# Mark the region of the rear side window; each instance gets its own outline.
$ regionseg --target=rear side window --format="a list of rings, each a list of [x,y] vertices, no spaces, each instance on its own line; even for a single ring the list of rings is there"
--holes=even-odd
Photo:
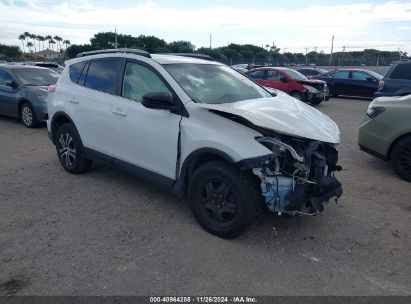
[[[363,81],[367,80],[368,77],[371,77],[367,74],[362,72],[357,71],[353,71],[352,74],[352,79],[355,80],[365,80]]]
[[[90,62],[87,74],[84,85],[89,88],[97,90],[103,92],[112,94],[116,94],[117,78],[118,70],[120,62],[118,59],[106,59],[102,60],[96,60]]]
[[[266,76],[267,80],[278,81],[282,78],[282,75],[278,72],[273,70],[269,70],[268,72],[267,70],[267,74]]]
[[[397,66],[392,73],[390,77],[392,79],[404,79],[411,80],[411,63],[406,63],[404,64],[398,64]]]
[[[77,83],[80,75],[86,63],[84,60],[83,62],[81,62],[75,63],[69,66],[69,70],[70,78],[73,82]]]

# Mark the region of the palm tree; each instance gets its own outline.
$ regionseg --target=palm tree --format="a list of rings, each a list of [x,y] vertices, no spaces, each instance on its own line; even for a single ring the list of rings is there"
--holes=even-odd
[[[36,48],[35,41],[37,36],[33,34],[29,34],[29,38],[31,38],[33,40],[34,52],[36,52]]]
[[[50,40],[49,43],[50,44],[53,51],[54,51],[54,44],[55,44],[57,43],[53,40]]]
[[[38,38],[38,40],[42,42],[43,50],[44,52],[44,41],[46,40],[44,36],[39,35]]]
[[[23,53],[25,53],[25,47],[24,42],[26,38],[24,34],[22,34],[18,36],[18,39],[21,40],[23,49]]]
[[[66,49],[67,49],[70,44],[71,46],[71,42],[68,40],[64,40],[62,43],[65,45]]]
[[[55,37],[54,35],[54,40],[58,42],[58,50],[59,48],[61,52],[61,44],[60,43],[63,39],[60,37],[56,35]]]
[[[68,40],[64,40],[63,43],[65,45],[64,58],[66,57],[66,52],[69,45],[71,45],[71,42]]]
[[[24,32],[23,35],[24,35],[26,39],[26,46],[27,44],[29,41],[30,40],[28,40],[31,34],[28,32]]]
[[[27,47],[28,47],[30,52],[32,52],[31,48],[33,47],[33,43],[29,41],[28,43],[27,41]]]
[[[50,50],[50,41],[52,40],[52,36],[51,35],[47,35],[45,38],[46,41],[47,39],[48,43],[48,47]]]

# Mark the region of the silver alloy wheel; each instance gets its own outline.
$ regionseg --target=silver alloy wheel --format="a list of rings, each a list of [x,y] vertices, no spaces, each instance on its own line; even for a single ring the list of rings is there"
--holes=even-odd
[[[33,115],[31,110],[29,106],[25,105],[24,105],[22,109],[22,117],[23,123],[27,126],[31,126],[33,121]]]
[[[73,138],[68,133],[64,133],[60,135],[59,142],[60,143],[59,147],[59,151],[61,159],[65,162],[66,166],[71,167],[72,167],[76,160],[76,150],[74,144]]]

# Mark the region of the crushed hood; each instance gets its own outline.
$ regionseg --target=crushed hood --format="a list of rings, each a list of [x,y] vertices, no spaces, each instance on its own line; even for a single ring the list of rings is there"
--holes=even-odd
[[[332,143],[338,144],[340,141],[340,132],[338,127],[334,121],[324,114],[310,106],[290,96],[279,95],[273,98],[265,98],[241,101],[232,103],[214,104],[197,104],[203,108],[223,112],[239,116],[247,120],[256,126],[272,130],[279,133]]]

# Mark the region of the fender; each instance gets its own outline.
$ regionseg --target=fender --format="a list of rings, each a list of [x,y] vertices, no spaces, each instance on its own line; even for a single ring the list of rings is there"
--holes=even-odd
[[[189,176],[193,173],[194,170],[204,163],[214,160],[223,160],[232,165],[235,165],[235,160],[231,156],[224,152],[217,149],[211,148],[200,148],[190,153],[183,163],[180,170],[180,175],[176,177],[176,181],[173,187],[173,191],[179,198],[185,197],[187,189]]]
[[[62,111],[59,111],[55,113],[51,119],[49,134],[49,137],[53,144],[55,144],[55,137],[54,139],[56,129],[58,129],[56,127],[66,122],[72,123],[74,125],[73,121],[66,113]]]

